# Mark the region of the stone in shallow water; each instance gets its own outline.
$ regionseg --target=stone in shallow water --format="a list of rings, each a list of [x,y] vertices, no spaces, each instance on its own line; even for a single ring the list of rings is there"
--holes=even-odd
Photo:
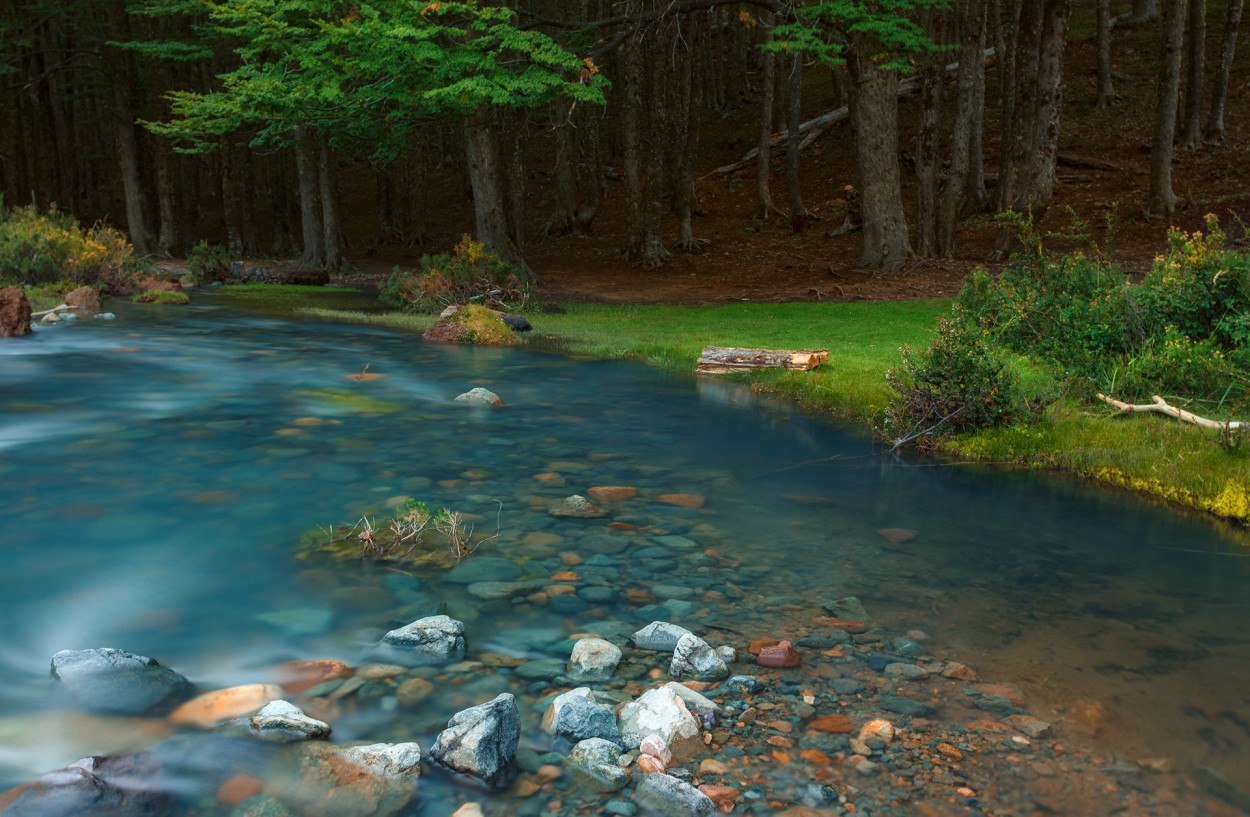
[[[644,776],[635,789],[634,800],[643,810],[662,817],[707,817],[717,808],[711,799],[688,783],[668,774],[657,773]]]
[[[432,760],[453,771],[471,776],[491,786],[506,785],[514,773],[520,730],[519,712],[515,697],[508,693],[503,693],[490,702],[458,712],[448,723],[448,728],[439,734],[429,754]]]
[[[914,664],[899,662],[893,662],[885,666],[884,672],[888,677],[899,678],[906,680],[922,680],[929,677],[930,673],[924,669]]]
[[[587,496],[592,500],[596,502],[611,502],[629,499],[637,495],[637,489],[625,486],[597,486],[589,488],[586,492]]]
[[[589,688],[581,687],[556,697],[543,717],[542,728],[548,733],[575,743],[592,738],[598,738],[620,745],[621,739],[615,715],[610,707],[597,703]]]
[[[702,639],[688,632],[680,638],[675,646],[669,672],[674,678],[691,678],[701,681],[717,681],[728,677],[729,671],[725,661]]]
[[[170,721],[177,724],[196,726],[208,729],[256,712],[269,702],[280,699],[283,693],[281,687],[269,684],[248,684],[205,693],[181,705],[169,715]]]
[[[673,689],[667,686],[650,690],[634,701],[623,706],[618,715],[621,734],[627,748],[637,748],[645,736],[658,735],[676,756],[682,757],[692,753],[701,746],[699,721]]]
[[[612,643],[600,638],[587,638],[577,641],[571,652],[567,671],[574,681],[605,681],[609,679],[622,658],[622,651]]]
[[[791,668],[798,667],[801,663],[801,656],[793,647],[790,641],[782,641],[773,645],[762,646],[757,656],[757,664],[764,667],[783,668]]]
[[[91,711],[130,714],[141,714],[160,709],[167,710],[191,694],[194,688],[185,677],[161,665],[151,658],[111,648],[102,648],[77,651],[63,650],[52,656],[51,673],[80,703],[82,707]]]
[[[566,518],[596,518],[605,516],[606,512],[582,496],[576,494],[551,504],[548,508],[548,513],[552,516]]]
[[[296,706],[284,700],[277,700],[267,704],[258,712],[241,723],[254,736],[265,741],[279,743],[288,743],[307,740],[324,739],[330,735],[330,726],[324,722],[311,718]]]
[[[823,609],[835,618],[858,620],[865,622],[870,621],[871,617],[857,597],[847,597],[822,604]]]
[[[381,644],[398,662],[416,665],[433,665],[449,663],[460,660],[465,654],[464,623],[443,615],[423,618],[401,628],[388,632],[383,638]]]
[[[7,817],[161,817],[171,812],[173,797],[162,788],[160,763],[153,754],[144,754],[85,758],[6,793],[0,812]]]
[[[566,762],[569,768],[588,788],[600,793],[618,791],[626,786],[631,776],[626,769],[620,767],[618,763],[621,752],[620,748],[610,741],[598,738],[590,738],[579,742],[570,753]]]
[[[685,635],[691,634],[688,629],[665,621],[655,621],[635,633],[632,638],[634,645],[637,649],[648,650],[660,652],[670,652],[675,649],[679,640]]]
[[[504,405],[502,399],[496,394],[484,388],[476,387],[465,393],[461,394],[453,399],[457,402],[462,402],[471,405],[500,406]]]

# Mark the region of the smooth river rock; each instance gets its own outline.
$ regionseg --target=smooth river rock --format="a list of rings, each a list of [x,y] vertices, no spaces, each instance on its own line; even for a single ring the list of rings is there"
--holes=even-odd
[[[514,695],[504,692],[491,701],[456,713],[448,722],[448,727],[438,735],[429,753],[431,760],[455,772],[473,777],[492,787],[506,786],[513,776],[520,731],[519,710]]]
[[[65,650],[56,653],[51,660],[51,673],[78,701],[82,707],[91,711],[130,714],[142,714],[162,710],[167,711],[193,694],[193,686],[185,677],[161,665],[151,658],[111,648],[73,651]]]

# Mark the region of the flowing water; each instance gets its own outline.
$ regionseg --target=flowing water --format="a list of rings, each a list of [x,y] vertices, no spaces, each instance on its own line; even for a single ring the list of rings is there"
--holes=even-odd
[[[613,619],[632,629],[658,618],[756,636],[780,633],[795,620],[820,615],[819,602],[855,594],[890,631],[923,630],[932,651],[1024,688],[1036,713],[1130,760],[1161,759],[1181,771],[1207,765],[1233,780],[1250,781],[1250,552],[1226,529],[1127,496],[1048,476],[892,457],[862,436],[716,381],[666,376],[636,364],[582,361],[526,351],[436,346],[386,330],[260,318],[224,309],[205,298],[182,310],[122,306],[117,320],[43,329],[31,338],[0,342],[0,614],[0,789],[86,756],[151,746],[171,731],[162,721],[87,715],[59,695],[48,664],[57,650],[115,647],[154,657],[206,689],[266,680],[282,661],[333,657],[354,664],[385,631],[443,606],[468,624],[471,650],[558,657],[561,639],[594,621]],[[663,529],[742,564],[727,578],[710,559],[632,558],[581,571],[607,589],[597,597],[479,602],[435,571],[403,572],[378,564],[294,559],[303,534],[377,514],[407,497],[469,513],[480,532],[499,532],[478,554],[517,560],[527,575],[552,576],[568,551],[590,560],[600,545],[613,552],[621,540],[600,520],[557,520],[546,513],[547,503],[596,485],[628,485],[641,493],[613,510],[617,521]],[[459,706],[528,687],[505,673],[457,696],[440,691],[414,713],[383,697],[335,721],[335,740],[428,740]],[[211,789],[231,762],[208,755],[186,773],[188,802],[211,814]],[[453,403],[455,394],[486,385],[508,403],[498,410]],[[666,492],[703,495],[701,510],[656,503]],[[900,543],[877,533],[888,527],[916,532]],[[555,650],[533,635],[555,630]],[[423,798],[453,797],[433,783]],[[628,591],[657,591],[646,605]]]

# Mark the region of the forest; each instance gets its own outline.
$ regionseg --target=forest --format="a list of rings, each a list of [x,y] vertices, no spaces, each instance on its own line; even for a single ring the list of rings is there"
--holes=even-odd
[[[1224,140],[1243,3],[1188,0],[1076,3],[1065,0],[759,0],[729,3],[706,0],[524,0],[506,4],[397,0],[2,0],[0,79],[6,93],[0,141],[0,186],[7,206],[55,207],[85,223],[106,222],[125,230],[139,255],[181,256],[200,241],[223,246],[233,258],[298,257],[301,267],[338,271],[348,256],[436,251],[468,231],[505,259],[518,262],[547,237],[593,233],[601,216],[621,221],[619,254],[644,269],[662,267],[677,253],[704,248],[696,220],[706,209],[697,180],[734,173],[753,190],[756,218],[797,233],[857,234],[861,268],[889,272],[911,260],[959,257],[959,226],[1007,210],[1041,217],[1054,206],[1065,98],[1085,76],[1072,76],[1066,56],[1077,25],[1096,51],[1096,98],[1082,101],[1109,110],[1122,103],[1124,36],[1153,44],[1132,92],[1139,100],[1126,137],[1149,150],[1149,191],[1136,208],[1164,226],[1179,203],[1172,176],[1176,155]],[[848,181],[810,179],[809,165],[822,140],[853,144],[855,176]],[[812,185],[844,204],[837,216],[814,217]],[[1013,233],[1003,227],[986,259],[1012,252]],[[720,164],[727,144],[748,147],[729,165]],[[1097,169],[1106,156],[1076,157]]]

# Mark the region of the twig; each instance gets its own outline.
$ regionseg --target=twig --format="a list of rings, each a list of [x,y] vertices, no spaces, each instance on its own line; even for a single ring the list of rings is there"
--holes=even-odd
[[[939,420],[938,422],[925,430],[908,435],[896,441],[890,451],[892,453],[905,444],[919,437],[929,434],[960,412],[967,408],[967,403]]]

